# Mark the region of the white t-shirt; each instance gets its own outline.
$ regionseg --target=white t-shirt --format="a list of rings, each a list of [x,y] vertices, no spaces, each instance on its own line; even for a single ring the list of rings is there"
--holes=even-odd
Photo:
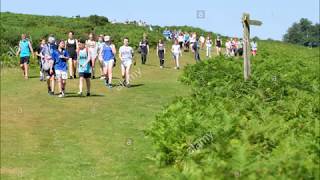
[[[120,47],[119,52],[121,55],[122,62],[123,61],[132,61],[133,53],[134,53],[133,49],[129,46],[124,46],[124,45]]]
[[[183,35],[179,35],[178,40],[178,42],[183,42],[184,40],[184,36]]]
[[[206,43],[206,47],[212,47],[212,40],[208,40],[207,38]]]
[[[228,41],[225,43],[226,48],[229,49],[231,48],[231,43],[232,42]]]
[[[205,39],[203,36],[199,36],[201,37],[199,39],[201,43],[204,43]]]
[[[176,44],[172,45],[172,50],[173,54],[177,55],[180,54],[180,45],[174,45]]]
[[[257,49],[257,43],[251,42],[251,49],[256,51]]]

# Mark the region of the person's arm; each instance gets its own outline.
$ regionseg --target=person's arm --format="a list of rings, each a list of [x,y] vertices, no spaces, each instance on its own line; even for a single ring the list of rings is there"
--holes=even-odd
[[[56,57],[56,55],[54,51],[52,54],[52,60],[49,61],[50,67],[50,74],[53,74],[53,70],[54,64]]]
[[[115,45],[112,45],[112,52],[115,56],[116,54],[116,50]]]
[[[84,67],[92,60],[88,57],[91,57],[91,52],[87,50],[89,49],[87,48],[86,47],[86,51],[88,55],[87,57],[87,61],[80,67]]]
[[[122,57],[121,48],[119,50],[119,57],[122,62]]]
[[[31,42],[29,40],[29,46],[33,59],[34,57],[34,53]]]
[[[157,44],[156,52],[156,56],[158,56],[158,53],[159,49]]]
[[[133,48],[131,48],[132,58],[134,57],[134,52]]]
[[[69,54],[65,49],[64,55],[64,59],[67,61],[69,58]]]
[[[37,57],[41,57],[41,53],[38,53],[40,49],[40,47],[36,49],[35,54]]]
[[[76,50],[80,49],[79,48],[78,41],[79,40],[75,39],[76,46]]]
[[[16,52],[16,56],[19,56],[21,49],[19,44],[18,47],[18,51]]]

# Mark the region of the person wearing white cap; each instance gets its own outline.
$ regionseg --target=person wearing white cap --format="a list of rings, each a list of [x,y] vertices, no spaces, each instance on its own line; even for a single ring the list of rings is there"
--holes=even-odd
[[[115,45],[111,43],[111,39],[110,36],[106,36],[104,37],[105,43],[102,49],[101,48],[101,53],[103,60],[104,67],[103,68],[104,73],[105,77],[105,85],[110,88],[112,88],[112,72],[114,61],[115,56],[116,54],[116,50]]]

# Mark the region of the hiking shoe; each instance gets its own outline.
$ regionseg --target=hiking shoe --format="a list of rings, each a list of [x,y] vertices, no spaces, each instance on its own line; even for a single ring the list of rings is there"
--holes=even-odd
[[[105,86],[108,86],[109,82],[108,84],[108,80],[105,80]]]
[[[108,88],[112,89],[110,88],[112,88],[112,84],[110,82],[108,85]]]
[[[103,76],[101,76],[100,79],[103,80],[106,78]]]
[[[92,79],[95,79],[95,76],[92,76]]]
[[[74,75],[74,79],[76,79],[76,75]]]
[[[64,96],[63,92],[62,94],[61,92],[58,96],[59,98],[63,98]]]
[[[69,79],[73,79],[72,75],[71,77],[70,75]]]
[[[80,96],[82,96],[82,92],[80,92],[76,93]]]
[[[86,96],[90,96],[90,93],[88,92],[87,91]]]
[[[126,86],[126,81],[124,79],[122,82],[123,87],[124,86]]]
[[[130,84],[126,84],[126,87],[129,88],[132,86]]]

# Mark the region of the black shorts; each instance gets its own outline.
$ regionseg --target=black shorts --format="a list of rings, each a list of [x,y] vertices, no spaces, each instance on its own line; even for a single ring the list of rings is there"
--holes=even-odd
[[[69,57],[70,58],[74,59],[72,60],[77,60],[77,55],[76,51],[70,51],[69,53],[68,51]]]
[[[80,71],[79,76],[80,77],[87,78],[91,78],[91,73],[81,73]]]
[[[50,73],[50,70],[46,70],[48,71],[44,71],[44,75],[42,75],[48,79],[51,77],[54,77],[55,73],[54,72],[56,71],[53,70],[53,73]]]
[[[183,42],[179,42],[180,48],[184,47],[183,46]]]
[[[24,56],[26,57],[20,57],[20,64],[26,64],[24,63],[29,64],[30,62],[30,57],[28,56]]]

